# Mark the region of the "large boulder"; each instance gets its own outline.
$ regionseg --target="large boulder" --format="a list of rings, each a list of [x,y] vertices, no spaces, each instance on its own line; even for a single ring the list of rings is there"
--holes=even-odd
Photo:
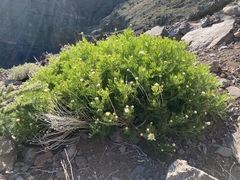
[[[181,38],[184,40],[189,44],[191,50],[196,50],[204,48],[210,48],[215,46],[221,43],[231,41],[233,37],[233,31],[232,33],[234,22],[236,21],[233,19],[229,19],[217,24],[214,24],[211,26],[203,28],[199,28],[189,32]]]
[[[0,0],[0,20],[1,24],[0,29],[0,67],[9,68],[13,65],[17,65],[29,61],[34,61],[34,56],[38,57],[45,51],[56,53],[64,44],[75,43],[74,32],[83,32],[88,33],[92,31],[95,27],[99,25],[100,20],[110,14],[117,5],[124,2],[126,0],[116,0],[112,1],[106,0],[50,0],[18,0],[13,2],[12,0]]]

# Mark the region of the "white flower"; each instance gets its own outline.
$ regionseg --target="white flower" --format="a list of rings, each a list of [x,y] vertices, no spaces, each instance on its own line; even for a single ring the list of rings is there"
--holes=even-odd
[[[124,108],[124,112],[127,113],[130,111],[129,108]]]
[[[154,84],[155,87],[159,87],[159,84],[157,83]]]
[[[98,101],[100,99],[97,97],[95,97],[95,101]]]
[[[145,53],[142,49],[139,53],[139,54],[144,55]]]
[[[71,103],[75,102],[73,101],[75,100],[71,100]]]
[[[140,133],[140,136],[143,136],[143,133]]]
[[[185,118],[188,118],[188,115],[185,115]]]
[[[210,126],[211,124],[211,122],[205,122],[206,125]]]
[[[19,122],[20,120],[21,119],[16,119],[16,122]]]
[[[148,132],[151,130],[148,128],[145,130]]]
[[[157,140],[155,139],[155,135],[153,133],[149,133],[148,138],[148,140],[153,141]]]
[[[185,75],[187,73],[183,72],[182,71],[182,75]]]
[[[80,82],[83,82],[85,80],[82,78],[81,77]]]
[[[168,121],[171,123],[173,123],[173,120]]]
[[[137,77],[135,77],[135,80],[139,80],[139,78]]]
[[[186,88],[189,88],[189,85],[186,85]]]
[[[110,112],[106,112],[105,114],[106,116],[110,116],[112,114]]]
[[[177,145],[174,143],[171,145],[174,147]]]
[[[194,114],[197,114],[197,111],[195,109]]]
[[[97,87],[100,87],[100,84],[97,84]]]
[[[205,95],[205,92],[203,90],[201,94],[204,95]]]

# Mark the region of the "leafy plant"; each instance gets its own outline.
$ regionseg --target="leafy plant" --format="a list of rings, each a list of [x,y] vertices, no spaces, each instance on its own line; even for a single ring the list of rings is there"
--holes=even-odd
[[[41,83],[41,87],[27,92],[18,96],[14,102],[9,104],[9,108],[13,104],[16,111],[8,114],[17,118],[23,112],[28,112],[18,128],[23,128],[31,121],[36,120],[36,116],[53,113],[55,115],[60,115],[63,108],[66,113],[63,117],[74,117],[73,120],[64,121],[66,127],[73,127],[69,125],[76,120],[87,122],[88,126],[84,126],[84,130],[88,129],[91,136],[103,137],[108,135],[120,128],[124,130],[126,136],[135,142],[140,142],[150,149],[155,153],[161,154],[170,152],[172,148],[167,143],[167,139],[173,137],[186,137],[199,134],[209,123],[208,115],[215,115],[224,116],[226,108],[226,102],[230,97],[227,95],[221,95],[218,91],[218,82],[216,78],[209,73],[209,67],[198,62],[196,56],[188,52],[186,43],[158,37],[143,34],[136,38],[131,29],[126,29],[123,34],[114,34],[105,41],[100,41],[95,45],[88,42],[84,39],[75,46],[73,45],[61,52],[59,56],[54,56],[50,61],[50,65],[41,69],[30,81],[24,88],[32,86],[36,83]],[[56,131],[57,130],[51,127],[54,122],[54,118],[48,118],[49,128]],[[76,132],[76,129],[72,129],[72,133]]]
[[[33,63],[25,63],[25,64],[17,66],[12,68],[12,72],[9,74],[8,78],[12,80],[16,80],[20,81],[28,79],[34,75],[34,73],[36,73],[39,69],[40,67],[37,65]]]

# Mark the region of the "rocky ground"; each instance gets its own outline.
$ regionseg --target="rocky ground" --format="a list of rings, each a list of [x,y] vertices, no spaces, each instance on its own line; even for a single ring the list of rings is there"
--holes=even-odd
[[[211,68],[211,72],[217,77],[222,85],[220,91],[229,93],[234,98],[228,104],[228,110],[226,119],[208,117],[211,124],[207,130],[201,135],[194,139],[173,140],[170,144],[175,144],[176,151],[173,156],[161,161],[147,154],[138,146],[124,140],[120,132],[115,133],[112,137],[103,140],[89,139],[86,134],[81,134],[77,143],[54,150],[47,150],[39,146],[31,146],[15,145],[11,139],[0,139],[0,163],[0,168],[2,175],[1,179],[17,180],[26,179],[33,180],[48,179],[61,180],[59,179],[94,180],[125,180],[129,179],[136,180],[182,179],[224,179],[235,180],[240,179],[240,150],[239,146],[240,142],[240,133],[239,129],[240,115],[239,104],[240,106],[240,40],[237,36],[239,25],[236,20],[231,24],[234,31],[226,32],[226,35],[236,34],[230,38],[220,40],[210,48],[204,47],[192,49],[193,53],[197,55],[201,63],[209,64]],[[7,77],[9,71],[5,71],[0,75],[2,83]],[[13,169],[7,169],[2,168],[4,162],[6,167],[13,167]],[[182,174],[176,171],[182,167]],[[202,28],[202,32],[208,28]],[[174,160],[186,160],[176,162]],[[194,23],[199,25],[199,22],[194,22]],[[15,154],[17,156],[14,162]],[[186,161],[189,166],[184,162]]]

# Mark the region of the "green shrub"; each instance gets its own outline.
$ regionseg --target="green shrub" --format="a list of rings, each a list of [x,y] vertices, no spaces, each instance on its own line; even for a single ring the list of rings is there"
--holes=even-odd
[[[8,79],[21,81],[25,79],[29,79],[31,77],[38,71],[40,67],[37,65],[33,63],[25,63],[25,64],[17,66],[12,68],[12,72],[9,74]]]
[[[35,117],[41,113],[46,113],[58,112],[60,107],[64,109],[76,119],[83,120],[87,122],[90,135],[100,137],[106,136],[120,128],[123,129],[128,138],[134,141],[145,145],[155,153],[162,154],[162,150],[167,153],[171,147],[167,145],[167,139],[173,137],[187,137],[199,134],[209,123],[209,119],[205,117],[209,114],[223,116],[227,107],[225,101],[229,100],[229,95],[221,95],[218,91],[218,82],[216,78],[209,73],[209,67],[198,62],[196,56],[188,52],[186,44],[165,38],[142,35],[135,37],[133,31],[129,29],[122,34],[110,36],[106,41],[99,41],[96,46],[84,40],[62,52],[50,60],[50,65],[41,69],[31,80],[25,88],[38,82],[42,85],[42,90],[41,88],[27,92],[18,97],[14,104],[19,104],[17,111],[13,111],[16,119],[19,114],[26,118],[20,121],[20,128],[24,128],[29,122],[35,120]],[[59,103],[52,103],[52,97]],[[70,120],[63,123],[71,123]],[[28,113],[22,115],[23,111]]]

